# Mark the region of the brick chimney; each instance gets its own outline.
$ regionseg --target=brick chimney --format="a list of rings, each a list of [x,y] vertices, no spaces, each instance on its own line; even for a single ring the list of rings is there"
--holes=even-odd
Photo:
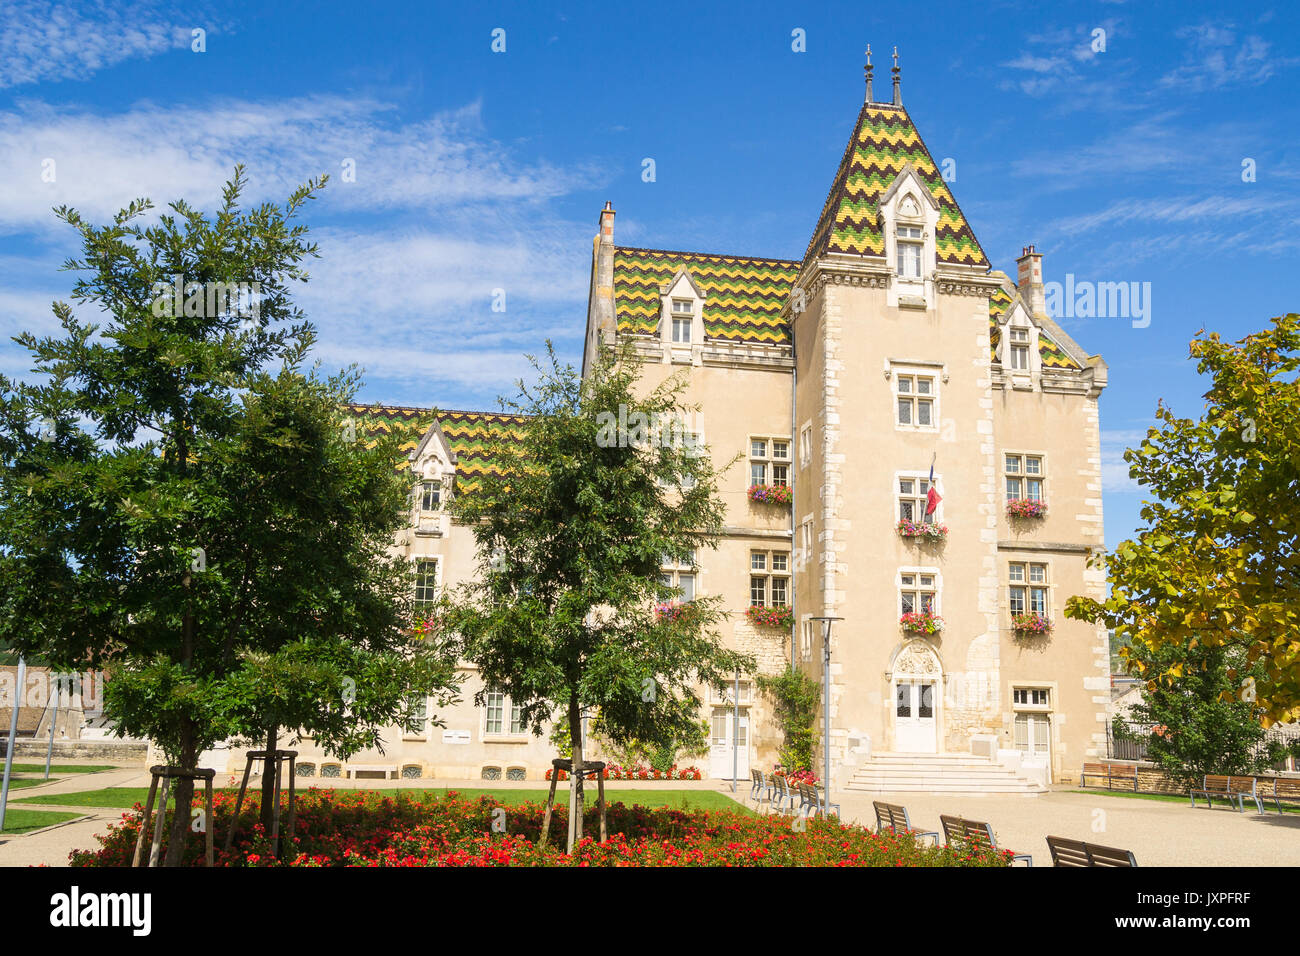
[[[1046,315],[1045,297],[1042,268],[1042,255],[1037,253],[1034,244],[1023,247],[1022,255],[1017,259],[1018,271],[1017,285],[1020,293],[1034,315]]]

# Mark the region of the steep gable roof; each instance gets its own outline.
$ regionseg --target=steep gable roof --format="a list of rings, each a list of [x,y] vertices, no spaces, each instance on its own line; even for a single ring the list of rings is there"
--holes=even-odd
[[[404,455],[394,467],[404,472],[411,466],[406,456],[416,449],[427,430],[436,423],[456,460],[456,486],[460,493],[472,492],[484,474],[503,475],[510,457],[507,447],[521,443],[525,417],[498,413],[365,404],[347,405],[347,410],[357,417],[358,436],[373,443],[379,436],[396,433],[402,436],[400,448]]]
[[[661,316],[661,290],[683,269],[705,297],[703,309],[705,339],[787,345],[791,341],[788,327],[781,321],[781,313],[799,271],[799,263],[789,260],[619,247],[614,251],[614,293],[618,332],[645,335],[653,334]]]
[[[1038,343],[1042,368],[1078,370],[1082,368],[1053,337],[1040,317],[1034,317],[1033,321],[1039,328]],[[996,360],[1000,331],[999,321],[1015,299],[1017,289],[1008,280],[989,297],[990,345],[990,358]],[[1056,328],[1054,322],[1051,327]]]
[[[879,213],[881,197],[909,162],[914,168],[940,207],[935,246],[939,262],[988,267],[988,260],[906,110],[899,106],[866,102],[860,112],[805,255],[805,262],[829,252],[882,258],[885,248]]]

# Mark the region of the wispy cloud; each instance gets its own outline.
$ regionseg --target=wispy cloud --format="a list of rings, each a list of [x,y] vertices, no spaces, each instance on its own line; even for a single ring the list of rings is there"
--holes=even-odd
[[[999,65],[1007,73],[1000,84],[1005,89],[1016,89],[1025,94],[1037,98],[1066,91],[1079,92],[1086,86],[1091,90],[1095,75],[1087,71],[1105,57],[1115,58],[1108,50],[1111,38],[1120,31],[1119,23],[1111,18],[1099,23],[1049,29],[1026,37],[1027,50],[1016,57]],[[1113,83],[1113,73],[1108,72],[1106,83]]]
[[[1133,223],[1185,224],[1198,221],[1253,216],[1275,213],[1278,207],[1276,197],[1258,194],[1235,197],[1222,195],[1212,196],[1183,196],[1149,199],[1127,199],[1115,202],[1102,209],[1055,220],[1047,225],[1046,232],[1072,234]]]
[[[170,5],[146,0],[125,0],[119,3],[90,0],[72,4],[48,0],[7,0],[0,8],[0,89],[51,80],[84,79],[95,73],[123,61],[155,56],[174,49],[191,48],[193,27],[212,31],[215,25],[206,17],[198,23],[184,23]]]
[[[1120,494],[1141,494],[1141,488],[1135,480],[1129,477],[1129,465],[1123,460],[1123,453],[1127,448],[1139,445],[1146,436],[1146,431],[1130,430],[1102,430],[1100,435],[1102,487],[1104,492]]]
[[[1296,60],[1272,56],[1271,44],[1258,35],[1250,34],[1240,37],[1234,23],[1207,23],[1182,27],[1174,35],[1188,43],[1183,64],[1161,77],[1160,86],[1177,87],[1197,92],[1212,89],[1257,85],[1267,82],[1281,68],[1292,64]]]

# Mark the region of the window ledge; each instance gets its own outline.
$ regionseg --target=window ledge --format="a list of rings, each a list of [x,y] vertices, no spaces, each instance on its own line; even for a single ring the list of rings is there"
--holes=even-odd
[[[482,743],[501,744],[509,744],[520,745],[530,743],[533,738],[527,735],[522,736],[514,735],[497,735],[484,733],[482,737]]]

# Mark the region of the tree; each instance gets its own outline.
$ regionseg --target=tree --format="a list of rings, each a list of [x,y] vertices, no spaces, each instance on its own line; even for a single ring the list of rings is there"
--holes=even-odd
[[[783,744],[779,754],[780,765],[787,771],[812,771],[818,739],[817,728],[818,707],[821,699],[821,687],[819,683],[794,666],[790,666],[779,675],[759,675],[758,687],[773,703],[774,713],[783,730]]]
[[[700,598],[683,608],[671,603],[677,594],[659,579],[665,554],[688,564],[697,548],[716,545],[725,517],[711,459],[679,426],[689,408],[680,402],[685,380],[675,375],[644,396],[636,394],[637,364],[627,344],[617,354],[604,347],[587,378],[557,361],[548,343],[548,366],[533,360],[540,377],[532,388],[520,383],[518,398],[501,403],[506,410],[526,417],[522,437],[501,472],[451,504],[456,519],[473,526],[481,576],[451,595],[443,611],[445,626],[463,636],[465,657],[477,665],[484,685],[508,693],[535,734],[541,735],[553,715],[567,722],[575,769],[583,764],[582,718],[599,709],[603,735],[619,746],[638,741],[661,744],[689,738],[699,718],[698,686],[724,684],[737,667],[752,668],[750,657],[724,648],[713,628],[723,615],[719,596]],[[576,772],[572,780],[575,840],[582,835],[582,780]]]
[[[82,272],[71,295],[107,315],[105,327],[80,322],[66,303],[54,304],[64,337],[16,337],[33,354],[40,384],[0,381],[0,641],[70,667],[111,667],[104,712],[125,733],[149,736],[179,767],[194,768],[200,753],[220,739],[300,726],[343,754],[377,739],[377,728],[403,713],[411,688],[445,691],[451,667],[440,645],[412,633],[405,566],[389,551],[406,490],[394,470],[396,445],[366,446],[348,433],[338,408],[357,388],[354,371],[324,381],[300,370],[315,334],[291,299],[290,284],[308,278],[300,263],[317,252],[294,219],[325,179],[299,187],[284,206],[239,207],[244,175],[238,166],[213,220],[180,201],[148,227],[139,221],[153,206],[139,199],[100,228],[65,207],[56,212],[81,235],[84,255],[64,267]],[[166,862],[178,863],[188,829],[192,781],[180,780]]]
[[[1193,647],[1165,643],[1153,651],[1139,645],[1125,652],[1129,671],[1139,675],[1163,674],[1176,665],[1182,672],[1176,679],[1165,676],[1149,680],[1145,697],[1130,711],[1130,721],[1152,725],[1146,735],[1136,735],[1123,720],[1116,719],[1115,732],[1120,737],[1145,740],[1147,755],[1164,773],[1183,785],[1198,786],[1205,774],[1249,775],[1265,772],[1285,756],[1287,748],[1278,740],[1268,740],[1259,720],[1260,706],[1240,696],[1240,676],[1262,674],[1267,667],[1262,662],[1250,667],[1241,660],[1245,653],[1239,649],[1198,643]]]
[[[1273,320],[1270,327],[1230,344],[1202,331],[1189,350],[1211,382],[1201,419],[1178,418],[1162,402],[1156,411],[1159,426],[1151,428],[1141,446],[1124,452],[1130,475],[1153,494],[1140,511],[1146,527],[1101,560],[1112,589],[1105,602],[1074,596],[1067,604],[1067,617],[1104,623],[1126,637],[1150,659],[1150,677],[1179,678],[1187,673],[1187,664],[1165,649],[1229,648],[1242,651],[1224,658],[1233,687],[1221,690],[1225,696],[1254,696],[1262,724],[1300,720],[1300,393],[1295,376],[1300,364],[1300,315],[1293,313]]]

